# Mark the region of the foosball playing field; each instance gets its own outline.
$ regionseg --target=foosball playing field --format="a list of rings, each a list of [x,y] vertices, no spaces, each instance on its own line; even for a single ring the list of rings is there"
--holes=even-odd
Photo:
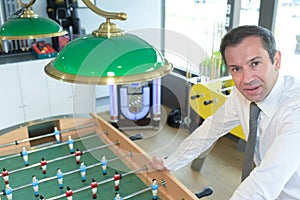
[[[1,158],[1,168],[6,168],[9,172],[9,184],[13,190],[13,199],[20,200],[39,199],[39,197],[35,197],[35,193],[31,184],[32,180],[32,175],[35,175],[39,183],[39,194],[44,196],[47,199],[66,199],[65,194],[68,186],[73,190],[73,199],[93,199],[90,185],[93,178],[98,182],[97,198],[102,199],[114,199],[116,191],[113,176],[117,170],[122,176],[119,187],[118,193],[125,199],[132,194],[148,187],[132,172],[124,165],[120,159],[109,150],[108,145],[106,145],[98,138],[96,134],[92,134],[74,142],[74,148],[82,151],[83,153],[80,157],[80,162],[83,162],[86,167],[86,180],[84,183],[79,169],[81,165],[76,163],[76,158],[75,154],[71,154],[67,143],[63,143],[32,150],[28,155],[29,165],[25,167],[24,161],[20,154],[13,155]],[[151,190],[132,196],[130,199],[151,199]],[[108,161],[107,174],[103,176],[101,164],[98,158],[100,159],[103,154]],[[63,188],[60,190],[56,174],[59,167],[63,174]],[[44,158],[47,162],[46,174],[43,174],[40,164],[41,158]],[[1,188],[5,188],[4,181],[1,181]],[[112,169],[109,165],[118,167],[118,169]],[[125,171],[119,171],[119,169],[128,169]],[[2,200],[7,198],[2,195]],[[129,157],[133,155],[128,153]],[[19,147],[21,152],[22,147]],[[87,150],[86,146],[90,147]]]
[[[150,160],[146,153],[131,141],[123,134],[108,123],[97,116],[92,114],[96,125],[94,131],[81,135],[79,130],[78,137],[73,139],[73,152],[72,152],[66,139],[68,133],[64,133],[64,138],[61,142],[47,143],[26,149],[28,154],[28,166],[21,154],[23,147],[21,143],[12,147],[19,152],[21,152],[0,157],[0,167],[8,171],[8,184],[12,192],[12,199],[17,200],[39,200],[41,194],[46,200],[59,199],[68,199],[67,188],[71,188],[73,199],[87,200],[88,199],[114,199],[116,192],[124,199],[141,200],[153,199],[153,195],[151,186],[153,179],[156,179],[158,186],[157,195],[157,199],[178,199],[182,200],[195,199],[195,195],[187,189],[174,177],[169,173],[165,171],[158,171],[151,169]],[[105,156],[107,163],[106,174],[104,173],[101,162],[102,156]],[[98,185],[96,193],[93,194],[91,185],[93,178]],[[34,175],[38,181],[38,190],[35,190],[31,182]],[[120,174],[121,178],[117,187],[114,178],[114,174]],[[6,185],[3,174],[0,186],[1,190],[5,190]],[[59,168],[63,175],[62,182],[59,183],[57,175]],[[46,169],[41,167],[41,163],[42,158],[47,162]],[[0,192],[1,199],[8,199],[5,193]],[[79,151],[83,152],[79,157],[77,156]]]

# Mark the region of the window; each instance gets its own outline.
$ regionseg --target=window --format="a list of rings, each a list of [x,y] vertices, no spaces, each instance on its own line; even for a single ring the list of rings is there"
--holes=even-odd
[[[300,78],[300,0],[278,0],[278,4],[277,9],[274,33],[276,40],[277,45],[277,49],[280,50],[282,55],[281,72],[285,74],[290,74],[296,76]]]
[[[165,57],[173,63],[176,68],[198,75],[207,77],[209,79],[213,79],[223,75],[219,70],[220,66],[220,57],[214,53],[218,51],[221,38],[226,32],[224,25],[226,22],[227,0],[189,0],[185,1],[179,0],[165,0],[166,13],[165,18],[165,28],[173,34],[181,35],[180,39],[184,38],[184,42],[174,39],[170,39],[169,43],[173,42],[180,50],[173,50],[176,48],[169,48],[167,33],[165,38],[166,48]],[[300,0],[278,0],[274,30],[274,34],[277,44],[277,49],[281,51],[282,55],[282,63],[281,72],[285,74],[292,74],[300,77]],[[240,0],[240,7],[236,11],[239,15],[239,25],[258,25],[260,7],[261,3],[267,0]],[[189,44],[193,43],[197,48],[191,48]]]
[[[220,58],[215,56],[215,52],[218,51],[220,42],[225,30],[224,25],[226,18],[226,8],[227,2],[223,0],[189,0],[185,1],[179,0],[165,0],[166,9],[165,22],[165,27],[170,34],[166,34],[165,41],[166,39],[165,56],[169,61],[171,61],[176,68],[188,71],[197,75],[205,75],[214,78],[220,75],[217,69],[220,65]],[[210,70],[214,64],[216,69]],[[177,41],[176,38],[182,39]],[[168,44],[172,42],[176,44]],[[171,38],[169,42],[167,40]]]

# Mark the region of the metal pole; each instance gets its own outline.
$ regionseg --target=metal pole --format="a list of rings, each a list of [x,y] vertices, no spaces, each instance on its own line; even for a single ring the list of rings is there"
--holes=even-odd
[[[272,31],[270,32],[274,32],[274,31],[276,16],[278,1],[279,0],[261,0],[259,15],[259,20],[258,25],[266,28],[270,30]]]

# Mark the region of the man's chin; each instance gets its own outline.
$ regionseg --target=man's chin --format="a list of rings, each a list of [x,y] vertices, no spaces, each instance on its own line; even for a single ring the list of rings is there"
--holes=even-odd
[[[246,99],[251,102],[258,102],[262,101],[261,97],[259,96],[245,96]]]

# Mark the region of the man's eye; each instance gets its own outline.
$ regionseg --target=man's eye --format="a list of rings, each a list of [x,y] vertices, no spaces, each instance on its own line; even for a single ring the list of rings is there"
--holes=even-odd
[[[233,67],[230,69],[234,72],[237,72],[241,69],[238,67]]]
[[[255,61],[251,63],[251,66],[255,66],[259,65],[260,62],[259,61]]]

